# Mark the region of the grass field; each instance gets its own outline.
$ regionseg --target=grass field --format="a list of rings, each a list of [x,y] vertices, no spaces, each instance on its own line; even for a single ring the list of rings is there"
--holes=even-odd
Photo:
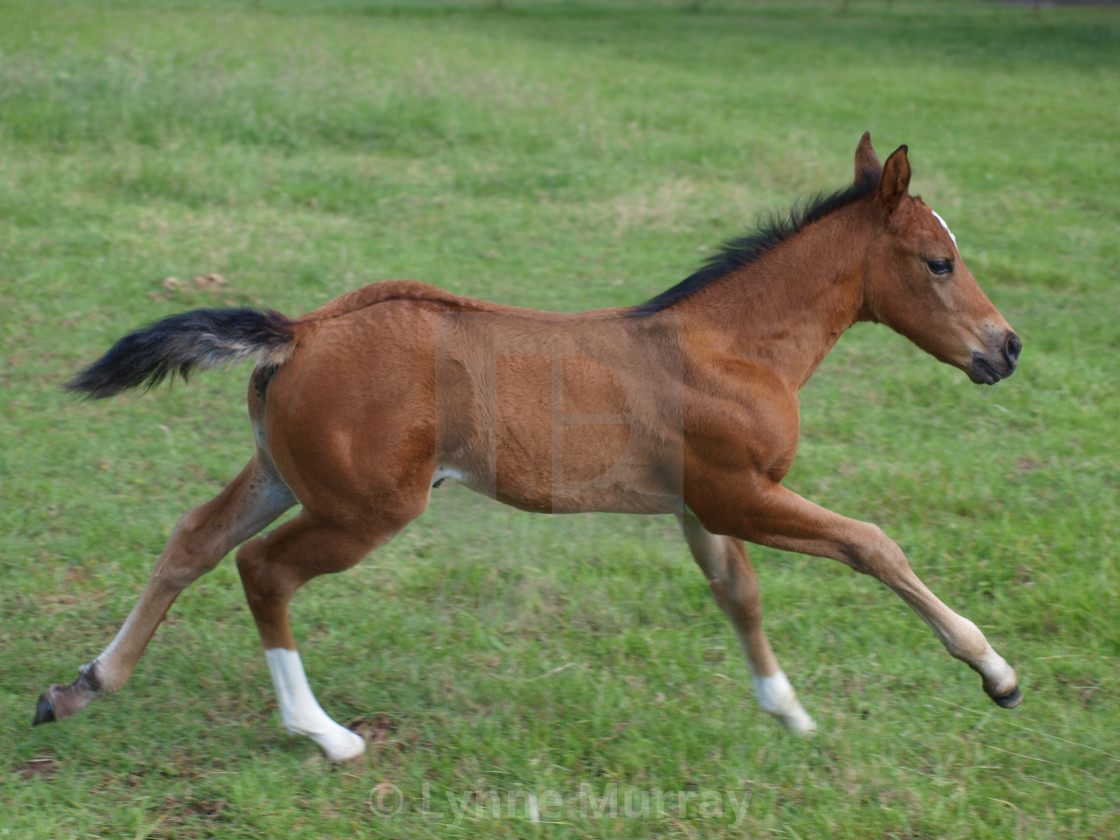
[[[1111,8],[1031,8],[980,2],[422,2],[273,0],[6,0],[0,17],[0,838],[714,837],[932,840],[936,838],[1112,838],[1120,836],[1119,442],[1120,16]],[[834,510],[883,525],[936,592],[979,625],[1019,672],[1026,702],[1012,713],[998,709],[917,618],[883,587],[830,561],[755,549],[771,640],[820,733],[796,740],[756,708],[734,639],[670,518],[529,517],[447,485],[415,526],[348,574],[315,582],[296,598],[292,616],[312,684],[328,713],[365,731],[372,745],[360,762],[333,767],[310,742],[283,733],[256,631],[229,561],[181,596],[125,690],[60,725],[30,729],[36,695],[51,681],[67,681],[114,636],[180,513],[210,498],[252,453],[243,400],[248,370],[212,373],[171,388],[95,404],[75,404],[58,386],[128,329],[179,309],[230,304],[273,307],[294,316],[360,284],[404,276],[500,302],[570,311],[642,301],[688,274],[713,247],[802,195],[845,184],[858,137],[869,128],[881,155],[909,143],[916,190],[951,223],[972,271],[1026,343],[1018,374],[992,389],[978,388],[881,327],[857,326],[802,392],[803,444],[787,485]]]

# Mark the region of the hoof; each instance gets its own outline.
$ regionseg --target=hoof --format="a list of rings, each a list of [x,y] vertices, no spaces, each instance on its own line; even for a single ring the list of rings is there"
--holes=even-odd
[[[340,763],[356,759],[363,755],[366,749],[366,742],[361,736],[354,732],[340,727],[341,732],[333,733],[329,739],[317,740],[329,760]]]
[[[51,691],[47,690],[41,694],[38,700],[35,715],[32,722],[33,726],[56,721],[57,719],[53,700],[51,695]]]
[[[817,726],[814,720],[799,706],[778,716],[786,730],[797,735],[810,735],[816,732]]]
[[[1018,706],[1022,701],[1022,694],[1018,687],[1011,691],[998,697],[993,697],[994,702],[1003,708],[1009,709]]]

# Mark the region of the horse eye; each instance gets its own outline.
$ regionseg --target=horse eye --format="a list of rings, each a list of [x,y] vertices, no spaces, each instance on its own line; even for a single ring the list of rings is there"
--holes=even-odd
[[[951,260],[943,259],[926,261],[929,268],[935,275],[945,275],[951,273],[953,269],[953,264]]]

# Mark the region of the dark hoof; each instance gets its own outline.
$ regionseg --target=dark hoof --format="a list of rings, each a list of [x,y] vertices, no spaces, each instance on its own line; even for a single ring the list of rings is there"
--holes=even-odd
[[[51,692],[48,690],[43,693],[38,700],[35,715],[32,724],[35,726],[45,723],[54,722],[57,720],[53,701],[51,697]]]
[[[994,701],[1003,708],[1009,709],[1018,706],[1022,701],[1022,694],[1018,687],[1011,691],[998,697],[993,697]]]

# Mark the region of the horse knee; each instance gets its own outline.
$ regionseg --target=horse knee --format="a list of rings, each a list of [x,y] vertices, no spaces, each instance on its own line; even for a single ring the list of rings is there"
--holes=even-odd
[[[731,613],[748,622],[757,622],[761,620],[761,606],[760,589],[756,578],[752,575],[745,576],[733,573],[722,579],[709,582],[717,601],[725,611]]]
[[[758,581],[743,552],[742,556],[729,541],[722,546],[720,551],[709,557],[705,569],[710,588],[716,601],[725,612],[738,622],[753,624],[761,621],[761,601]]]

